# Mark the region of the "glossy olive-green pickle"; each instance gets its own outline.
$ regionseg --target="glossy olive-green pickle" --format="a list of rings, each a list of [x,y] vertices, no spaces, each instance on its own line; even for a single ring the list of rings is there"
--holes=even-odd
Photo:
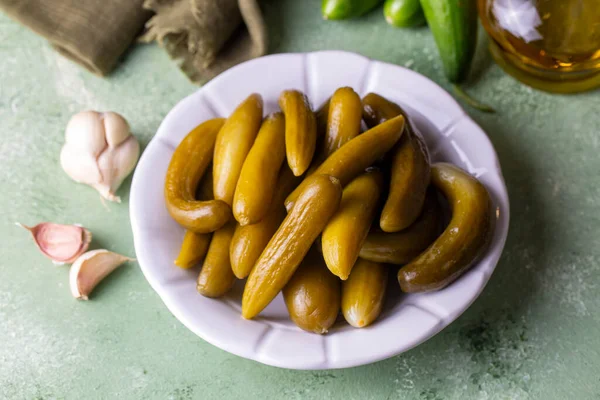
[[[403,115],[406,119],[405,132],[392,151],[391,169],[390,174],[389,194],[380,217],[380,228],[386,232],[397,232],[406,228],[414,222],[420,214],[422,209],[426,191],[430,181],[430,167],[429,156],[426,146],[416,133],[410,121],[402,109],[396,104],[374,93],[370,93],[363,98],[363,114],[369,126],[381,123],[398,115]]]
[[[348,279],[342,283],[342,297],[341,306],[344,317],[349,324],[355,327],[360,328],[367,326],[374,322],[380,314],[384,304],[388,275],[388,268],[383,264],[364,260],[359,258],[356,262]]]
[[[362,102],[363,107],[362,112],[362,116],[367,126],[371,128],[383,123],[390,119],[400,115],[404,115],[404,113],[400,106],[375,93],[369,93],[363,97]],[[405,124],[408,125],[408,120]],[[409,129],[407,125],[405,128]]]
[[[343,280],[347,280],[357,259],[362,246],[377,212],[377,207],[383,188],[383,177],[381,172],[373,170],[360,175],[348,184],[344,189],[340,206],[337,211],[327,224],[321,236],[321,249],[327,266],[332,273]]]
[[[362,105],[360,97],[349,87],[343,87],[336,90],[332,97],[327,100],[316,113],[318,138],[317,147],[310,167],[307,173],[308,176],[315,172],[322,162],[334,152],[347,142],[359,134],[361,129],[361,121]]]
[[[236,187],[232,208],[235,219],[242,225],[254,224],[260,221],[268,212],[276,186],[278,173],[285,158],[285,121],[282,113],[275,113],[268,116],[263,123],[253,145],[244,162]]]
[[[340,280],[332,274],[326,267],[322,257],[317,251],[311,250],[304,259],[301,264],[283,290],[284,299],[291,319],[299,327],[307,331],[319,334],[325,334],[335,322],[340,310],[341,295],[340,290]]]
[[[196,233],[188,230],[185,233],[179,254],[174,262],[174,264],[181,268],[187,269],[193,267],[202,261],[206,255],[208,250],[212,235],[210,233],[202,234]]]
[[[324,160],[350,140],[359,135],[361,127],[362,111],[362,106],[361,99],[351,87],[342,87],[335,91],[329,103],[328,119],[322,157]]]
[[[486,248],[490,241],[492,230],[492,207],[489,195],[485,187],[475,178],[461,169],[453,165],[445,163],[439,163],[432,166],[432,183],[448,200],[452,214],[451,221],[440,236],[423,253],[399,270],[398,279],[402,290],[409,293],[429,291],[443,288],[452,282],[470,268]]]
[[[279,209],[270,211],[262,220],[255,224],[247,225],[238,225],[235,231],[230,247],[230,258],[233,271],[237,278],[242,279],[248,276],[256,261],[286,216],[285,208],[282,205]]]
[[[186,229],[199,233],[208,233],[217,230],[231,219],[231,209],[227,203],[217,200],[196,200],[196,192],[200,181],[211,163],[217,135],[224,123],[224,119],[219,118],[207,121],[194,128],[183,140],[175,150],[168,168],[165,181],[165,196],[166,208],[173,219]]]
[[[342,185],[346,185],[360,174],[393,147],[403,133],[405,121],[404,116],[398,116],[387,121],[352,139],[335,152],[320,165],[316,170],[314,174],[307,178],[290,194],[286,200],[286,208],[289,210],[293,205],[299,194],[311,180],[314,175],[323,174],[332,176],[338,178]]]
[[[317,136],[317,124],[315,115],[311,108],[307,97],[302,93],[296,90],[286,90],[281,93],[279,100],[279,105],[285,116],[285,139],[286,153],[288,164],[295,176],[301,176],[309,167],[315,151]]]
[[[232,206],[235,191],[244,162],[255,140],[261,125],[263,113],[263,101],[261,96],[257,94],[252,94],[239,105],[228,118],[218,134],[214,150],[213,173],[213,188],[215,199],[223,201]]]
[[[430,182],[430,171],[429,156],[423,143],[415,136],[407,132],[400,140],[393,151],[391,163],[391,171],[389,193],[380,217],[380,228],[386,232],[398,232],[410,226],[417,218],[421,212],[423,205],[427,188]]]
[[[232,271],[229,256],[229,248],[230,242],[237,224],[232,221],[214,233],[211,240],[203,265],[197,280],[197,291],[204,296],[216,298],[225,295],[232,287],[235,282],[236,278]]]
[[[275,297],[288,282],[317,237],[321,233],[327,222],[338,208],[342,195],[342,186],[337,178],[326,175],[315,175],[302,191],[295,204],[262,253],[249,275],[244,291],[242,302],[242,316],[248,319],[252,318],[261,312]]]
[[[361,248],[359,256],[364,259],[376,262],[401,265],[408,263],[424,251],[439,235],[441,231],[442,215],[441,207],[436,198],[435,189],[430,189],[428,191],[421,215],[411,226],[399,232],[391,233],[373,231],[369,233]]]
[[[255,224],[241,226],[237,225],[230,247],[230,256],[233,273],[240,279],[247,277],[255,263],[270,240],[286,216],[286,212],[283,202],[287,195],[296,187],[300,180],[300,177],[295,177],[287,165],[284,163],[279,174],[273,199],[269,210],[262,220]]]

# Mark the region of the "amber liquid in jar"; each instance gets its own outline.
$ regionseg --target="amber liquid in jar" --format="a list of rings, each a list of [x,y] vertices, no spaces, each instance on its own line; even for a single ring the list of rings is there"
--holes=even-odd
[[[516,78],[531,86],[547,91],[565,93],[577,92],[594,88],[600,86],[600,0],[478,0],[479,12],[483,25],[491,37],[490,47],[492,54],[499,65]]]

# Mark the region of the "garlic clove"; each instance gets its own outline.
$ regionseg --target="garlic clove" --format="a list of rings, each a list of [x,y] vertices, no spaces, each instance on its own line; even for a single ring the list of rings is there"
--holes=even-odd
[[[81,150],[73,146],[64,146],[61,151],[60,158],[61,167],[66,171],[69,171],[68,174],[74,181],[90,185],[94,185],[102,180],[102,176],[98,166],[96,156]]]
[[[114,195],[124,180],[131,172],[136,165],[140,150],[139,142],[132,136],[130,136],[116,148],[109,148],[98,157],[97,162],[98,167],[103,178],[101,182],[93,185],[101,194],[105,198],[111,201],[120,202],[120,198]]]
[[[90,110],[78,113],[73,116],[68,123],[65,132],[65,141],[73,148],[79,150],[83,150],[87,153],[95,157],[107,146],[105,134],[105,128],[99,112]]]
[[[80,256],[72,265],[70,271],[70,288],[72,294],[76,299],[87,300],[89,295],[100,281],[101,281],[119,266],[128,261],[135,261],[135,259],[131,258],[103,249],[89,251]]]
[[[118,146],[130,136],[130,127],[127,121],[120,114],[113,112],[100,112],[100,117],[103,122],[106,141],[109,147],[114,148]]]
[[[120,198],[116,196],[116,192],[123,181],[133,170],[139,157],[140,149],[139,142],[130,132],[129,124],[121,115],[111,112],[84,111],[73,116],[67,126],[65,137],[66,141],[61,151],[60,159],[63,170],[76,182],[84,183],[94,187],[106,200],[120,202]]]
[[[78,225],[67,225],[45,222],[31,227],[18,223],[16,224],[31,232],[35,243],[43,254],[57,264],[71,263],[86,251],[92,239],[92,235],[90,231]]]

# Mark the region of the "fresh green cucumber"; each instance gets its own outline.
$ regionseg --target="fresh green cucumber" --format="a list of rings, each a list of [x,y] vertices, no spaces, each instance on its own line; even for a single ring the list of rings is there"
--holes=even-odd
[[[384,4],[384,15],[387,22],[391,25],[402,28],[419,26],[425,24],[425,17],[419,0],[386,0]]]
[[[432,32],[440,54],[446,76],[453,83],[457,83],[465,79],[468,73],[476,47],[477,33],[477,11],[476,0],[420,0],[427,22]]]
[[[381,0],[322,0],[322,14],[325,19],[340,20],[361,16],[371,10],[383,1]]]

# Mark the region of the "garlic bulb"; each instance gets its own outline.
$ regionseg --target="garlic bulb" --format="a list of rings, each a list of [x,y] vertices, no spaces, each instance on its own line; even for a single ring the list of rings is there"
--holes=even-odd
[[[120,202],[120,198],[115,193],[123,181],[131,172],[135,166],[139,157],[140,147],[138,141],[131,133],[127,121],[119,114],[111,112],[83,111],[73,116],[66,127],[65,138],[65,143],[61,151],[60,160],[63,169],[74,181],[93,186],[106,200]]]
[[[72,263],[82,254],[86,251],[92,239],[92,235],[90,231],[78,225],[67,225],[45,222],[32,227],[18,223],[16,224],[28,230],[32,234],[35,244],[44,255],[49,258],[56,264]]]
[[[101,281],[119,266],[128,261],[134,261],[134,259],[103,249],[100,249],[87,252],[80,256],[71,266],[69,279],[71,292],[75,298],[83,300],[88,300],[88,296],[99,282]]]

